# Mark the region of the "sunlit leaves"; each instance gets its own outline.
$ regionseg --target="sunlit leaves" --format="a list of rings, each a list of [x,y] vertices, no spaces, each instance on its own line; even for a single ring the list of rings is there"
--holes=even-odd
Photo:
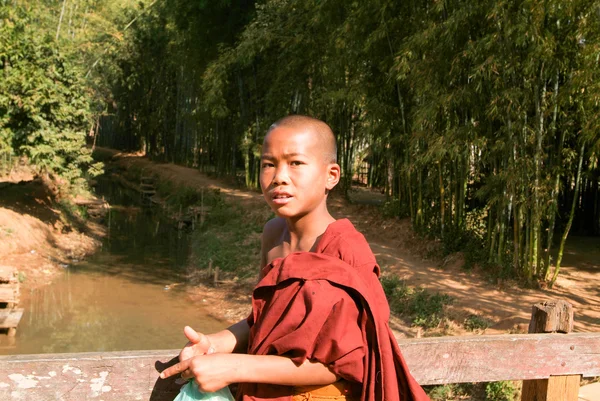
[[[24,18],[19,16],[20,10],[13,12],[7,11],[4,6],[0,6],[5,21],[13,21],[9,24],[3,24],[0,30],[1,41],[0,50],[1,57],[0,72],[3,78],[0,82],[0,136],[1,148],[10,148],[16,155],[25,155],[31,163],[41,171],[55,174],[74,182],[84,174],[98,174],[101,170],[101,166],[94,163],[90,156],[90,151],[85,148],[85,134],[90,124],[89,102],[81,79],[82,73],[62,56],[51,39],[30,27],[24,25],[28,14]]]

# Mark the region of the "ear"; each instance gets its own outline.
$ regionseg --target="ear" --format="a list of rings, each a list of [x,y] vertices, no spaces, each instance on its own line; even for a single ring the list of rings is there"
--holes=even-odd
[[[327,170],[327,176],[326,189],[329,191],[333,189],[339,182],[341,174],[341,170],[340,166],[336,163],[332,163],[328,165]]]

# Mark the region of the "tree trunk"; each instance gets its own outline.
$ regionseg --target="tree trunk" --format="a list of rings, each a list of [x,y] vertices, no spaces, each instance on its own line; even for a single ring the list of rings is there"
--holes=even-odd
[[[544,66],[542,62],[540,69],[540,74],[539,81],[542,82],[542,87],[537,90],[536,103],[536,113],[538,120],[538,127],[536,131],[536,146],[534,156],[534,168],[535,172],[534,185],[534,209],[532,227],[531,264],[531,269],[534,276],[538,275],[540,266],[539,259],[539,254],[541,239],[541,207],[540,182],[542,155],[542,146],[544,134],[544,110],[543,106],[546,90],[546,84],[543,78]]]
[[[61,27],[62,22],[64,14],[66,3],[67,0],[63,0],[62,8],[61,11],[58,24],[57,29],[55,40],[58,41]]]
[[[519,215],[520,213],[518,205],[513,206],[513,245],[514,249],[513,262],[513,270],[516,272],[520,270],[520,262],[519,264],[520,258],[520,219]]]
[[[441,234],[441,238],[445,237],[444,236],[445,226],[444,227],[445,219],[444,221],[445,215],[445,207],[444,188],[444,184],[442,174],[442,160],[438,164],[439,189],[440,197],[440,214]]]
[[[562,157],[562,149],[564,145],[565,135],[565,130],[563,129],[560,136],[559,145],[557,151],[557,159],[554,167],[555,171],[554,183],[551,195],[551,201],[549,209],[549,215],[548,234],[545,253],[545,260],[543,274],[543,279],[547,282],[550,270],[551,252],[556,216],[558,212],[558,197],[560,189],[560,184]],[[554,98],[554,106],[552,126],[552,137],[556,137],[558,108],[558,103],[557,99],[559,87],[559,75],[557,71],[555,79],[553,98]]]
[[[562,235],[559,249],[558,253],[557,260],[552,279],[549,284],[550,287],[552,287],[556,280],[560,271],[561,264],[563,256],[564,248],[565,243],[574,218],[575,210],[578,201],[579,195],[579,190],[581,179],[583,159],[584,158],[585,144],[581,146],[579,159],[574,193],[569,216],[569,219]]]

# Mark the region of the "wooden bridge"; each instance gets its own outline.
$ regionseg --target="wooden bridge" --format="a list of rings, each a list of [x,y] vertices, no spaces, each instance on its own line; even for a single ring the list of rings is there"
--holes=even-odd
[[[19,301],[20,292],[17,271],[12,267],[0,265],[0,329],[5,330],[7,335],[11,337],[15,336],[18,324],[23,314],[23,308],[17,308]]]
[[[565,309],[551,305],[536,305],[530,331],[554,331],[550,334],[496,335],[427,338],[398,340],[400,347],[414,377],[422,385],[510,380],[524,380],[522,401],[576,401],[581,377],[600,376],[600,333],[562,334],[563,329],[572,327],[572,316],[564,313]],[[95,400],[112,401],[143,400],[161,401],[172,400],[180,389],[174,378],[163,380],[158,378],[159,372],[176,361],[179,350],[142,351],[12,356],[0,357],[0,400],[62,400],[66,401]]]

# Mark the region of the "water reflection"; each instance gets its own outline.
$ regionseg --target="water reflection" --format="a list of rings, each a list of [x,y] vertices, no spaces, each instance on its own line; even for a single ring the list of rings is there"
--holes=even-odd
[[[181,331],[186,323],[202,331],[214,331],[225,327],[225,323],[209,316],[205,310],[190,304],[180,283],[186,266],[189,242],[186,233],[179,231],[158,210],[136,206],[136,195],[112,183],[102,182],[101,191],[114,207],[106,218],[111,232],[104,242],[102,250],[84,262],[79,262],[65,270],[65,274],[50,285],[22,296],[21,306],[26,309],[18,328],[16,340],[12,345],[6,337],[0,338],[0,354],[50,353],[179,348],[186,342]]]

